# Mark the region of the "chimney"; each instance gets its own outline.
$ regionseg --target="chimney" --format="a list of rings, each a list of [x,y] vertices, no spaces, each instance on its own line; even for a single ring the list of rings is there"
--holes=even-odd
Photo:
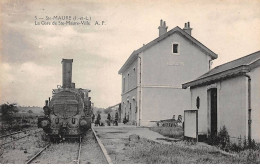
[[[163,34],[167,33],[167,28],[169,27],[166,26],[166,22],[161,19],[160,22],[160,26],[158,27],[159,31],[159,36],[163,35]]]
[[[188,23],[185,23],[183,30],[190,35],[191,35],[191,32],[192,28],[190,28],[190,22],[186,22]]]
[[[61,61],[62,65],[62,88],[71,88],[72,84],[72,65],[73,59],[62,59],[62,63]]]

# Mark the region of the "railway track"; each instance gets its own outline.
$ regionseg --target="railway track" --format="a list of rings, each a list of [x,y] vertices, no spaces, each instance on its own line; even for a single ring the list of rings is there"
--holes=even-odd
[[[80,164],[81,151],[82,145],[82,137],[80,137],[79,142],[78,154],[76,162],[78,164]]]
[[[105,147],[103,145],[96,135],[93,129],[84,137],[86,138],[80,138],[78,144],[77,150],[75,150],[76,146],[75,143],[65,143],[67,142],[57,144],[51,143],[48,144],[38,152],[29,159],[26,163],[27,164],[35,163],[39,164],[44,163],[58,164],[59,163],[66,164],[70,163],[79,164],[84,164],[89,163],[96,164],[101,163],[103,164],[108,163],[112,163],[111,159],[108,156],[106,152],[101,148]],[[74,159],[71,157],[75,157]]]
[[[51,146],[54,146],[50,143],[48,143],[45,147],[40,150],[27,161],[26,164],[37,163],[36,160],[37,162],[37,157],[39,157],[45,150]],[[81,137],[79,143],[78,147],[77,154],[75,161],[74,159],[73,162],[73,163],[80,164],[80,160],[81,154],[80,156],[81,152],[81,146],[82,142],[81,141]]]
[[[27,133],[29,131],[35,130],[35,128],[31,128],[27,130],[21,130],[14,132],[13,132],[9,134],[7,134],[0,136],[0,140],[2,138],[11,136],[22,133]]]
[[[35,130],[37,131],[31,134],[32,133],[30,133],[24,136],[18,137],[14,139],[13,140],[12,136],[17,135],[24,133],[26,134],[26,133],[34,130],[27,130],[23,131],[20,131],[16,132],[6,135],[0,136],[1,139],[9,137],[12,138],[8,140],[10,141],[5,142],[0,144],[0,148],[1,147],[5,145],[19,140],[29,136],[33,134],[35,134],[43,131],[41,130]]]
[[[91,128],[95,138],[98,143],[98,144],[104,155],[108,164],[112,164],[112,161],[107,152],[104,146],[101,141],[97,136],[95,130],[92,128]]]
[[[48,148],[51,144],[50,143],[48,144],[42,149],[38,152],[31,158],[25,163],[28,164],[29,164],[39,156],[42,152]]]

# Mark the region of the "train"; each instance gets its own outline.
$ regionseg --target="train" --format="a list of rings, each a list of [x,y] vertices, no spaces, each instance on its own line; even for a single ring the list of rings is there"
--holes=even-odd
[[[43,108],[44,116],[38,118],[38,127],[43,129],[47,137],[52,141],[71,139],[78,139],[84,136],[91,127],[91,117],[93,113],[93,109],[91,103],[91,98],[88,94],[92,91],[88,89],[75,88],[75,83],[72,83],[72,67],[73,59],[62,59],[62,86],[58,84],[57,89],[53,89],[52,93],[52,97],[45,101],[45,105]]]

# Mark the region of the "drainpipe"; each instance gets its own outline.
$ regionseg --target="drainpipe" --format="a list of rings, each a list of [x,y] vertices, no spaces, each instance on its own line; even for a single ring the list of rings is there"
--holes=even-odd
[[[252,122],[251,117],[251,109],[252,111],[251,106],[251,77],[249,75],[245,74],[244,76],[248,78],[248,137],[249,145],[251,145],[251,126]]]
[[[140,65],[140,69],[139,67],[140,71],[139,69],[140,74],[139,72],[140,77],[139,80],[139,85],[140,89],[139,92],[140,90],[139,95],[139,114],[138,112],[139,116],[139,127],[141,123],[140,124],[141,118],[140,119],[141,113],[141,97],[142,99],[141,94],[142,96],[141,91],[141,58],[139,55]]]

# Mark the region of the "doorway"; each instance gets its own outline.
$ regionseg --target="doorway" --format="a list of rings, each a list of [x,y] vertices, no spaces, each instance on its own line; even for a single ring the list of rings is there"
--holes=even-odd
[[[217,88],[213,88],[209,89],[209,99],[208,97],[209,101],[209,116],[210,122],[209,120],[210,130],[209,128],[210,132],[211,137],[212,136],[216,136],[217,134]]]

